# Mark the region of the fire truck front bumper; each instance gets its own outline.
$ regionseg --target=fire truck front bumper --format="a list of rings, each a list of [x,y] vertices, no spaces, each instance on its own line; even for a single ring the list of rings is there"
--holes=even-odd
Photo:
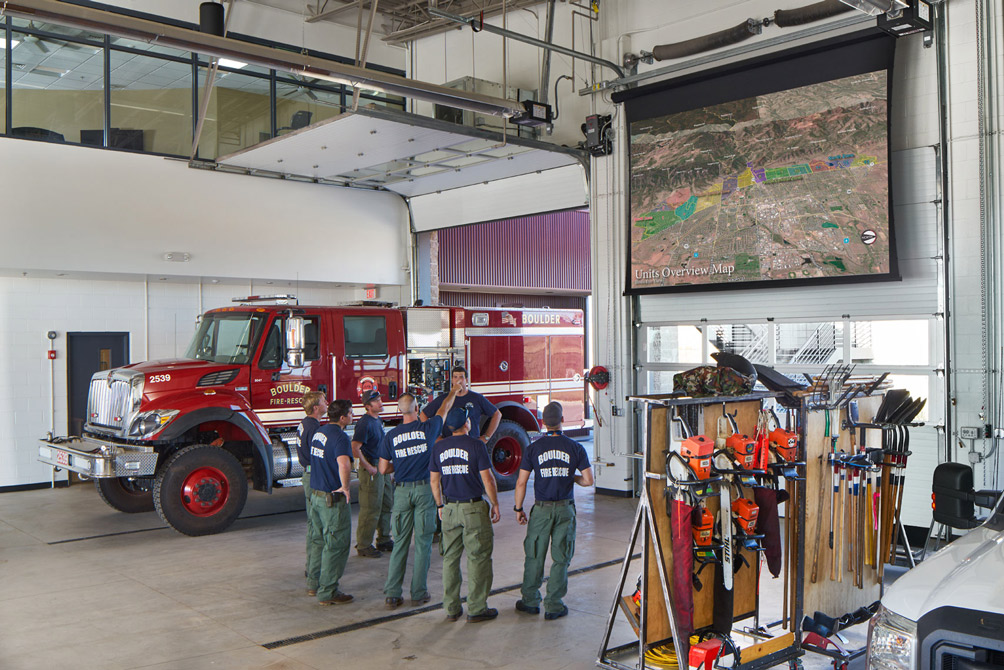
[[[56,468],[75,472],[86,477],[97,478],[149,476],[155,473],[158,456],[151,447],[124,446],[87,437],[70,437],[40,440],[38,460]]]

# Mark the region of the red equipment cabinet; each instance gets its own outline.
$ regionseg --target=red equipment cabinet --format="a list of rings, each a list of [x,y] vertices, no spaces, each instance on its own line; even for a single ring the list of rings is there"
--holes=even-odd
[[[540,417],[544,405],[555,399],[563,404],[566,429],[585,426],[584,345],[583,313],[578,310],[524,309],[477,309],[450,307],[401,308],[369,305],[317,306],[247,304],[213,310],[204,314],[184,359],[143,362],[97,373],[92,377],[84,437],[42,439],[38,460],[94,478],[105,502],[125,513],[156,510],[175,529],[190,536],[221,532],[235,520],[244,506],[249,481],[256,490],[271,491],[273,486],[298,485],[302,471],[296,456],[296,428],[304,416],[300,399],[309,389],[352,401],[355,417],[364,413],[361,397],[367,390],[378,389],[385,400],[384,421],[400,422],[395,400],[407,389],[425,402],[449,388],[451,367],[463,363],[473,390],[485,395],[502,412],[502,422],[488,445],[496,476],[503,488],[514,483],[531,432],[541,430]]]

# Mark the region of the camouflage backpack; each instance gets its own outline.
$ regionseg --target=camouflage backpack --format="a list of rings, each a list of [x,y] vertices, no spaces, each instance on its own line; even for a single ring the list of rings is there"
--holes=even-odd
[[[751,376],[746,376],[729,367],[701,366],[674,375],[673,382],[674,394],[697,397],[712,396],[738,396],[747,394],[751,392],[755,383],[755,378]]]

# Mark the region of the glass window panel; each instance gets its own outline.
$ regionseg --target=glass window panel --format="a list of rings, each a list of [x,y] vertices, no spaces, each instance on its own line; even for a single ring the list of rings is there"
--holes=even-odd
[[[930,329],[928,320],[897,320],[887,321],[856,322],[852,324],[852,352],[855,362],[885,366],[919,365],[925,366],[930,364]]]
[[[271,135],[270,87],[268,79],[231,72],[218,71],[207,110],[199,146],[199,157],[212,159],[233,153],[258,143]],[[201,99],[203,86],[207,72],[207,68],[199,68],[199,94]]]
[[[11,136],[60,142],[76,143],[86,140],[90,130],[102,130],[104,125],[103,106],[103,51],[100,47],[70,43],[14,31],[12,39],[19,42],[12,50],[12,125],[10,132]]]
[[[844,342],[844,322],[810,322],[808,323],[784,323],[775,325],[777,365],[822,366],[842,362]]]
[[[701,363],[701,332],[696,326],[655,326],[646,328],[647,346],[647,363]]]
[[[385,107],[398,110],[405,110],[405,98],[400,96],[374,91],[362,90],[359,107]]]
[[[769,362],[768,324],[753,324],[734,324],[708,325],[706,329],[709,345],[709,352],[720,351],[741,355],[753,363],[765,364]]]
[[[344,326],[345,356],[351,358],[379,358],[386,357],[388,352],[387,343],[386,318],[382,316],[344,316]]]
[[[673,380],[673,376],[678,373],[674,371],[649,371],[647,375],[647,386],[646,394],[667,394],[672,392]]]
[[[192,65],[124,52],[111,51],[111,132],[109,145],[139,151],[188,156],[191,149],[193,128],[192,117]]]
[[[312,88],[305,82],[278,80],[276,86],[276,107],[278,136],[335,116],[341,113],[342,95],[338,92]]]
[[[181,50],[174,48],[168,47],[155,43],[151,43],[129,39],[123,37],[111,36],[109,37],[112,48],[120,47],[149,52],[152,54],[160,54],[180,58],[187,60],[191,60],[191,52]]]

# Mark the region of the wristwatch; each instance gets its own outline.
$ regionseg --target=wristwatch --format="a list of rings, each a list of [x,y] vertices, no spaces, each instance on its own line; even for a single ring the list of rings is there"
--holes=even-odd
[[[443,504],[439,504],[438,503],[437,508],[441,509],[444,508],[445,505]]]
[[[514,512],[521,513],[524,511],[522,507],[518,507],[518,509],[514,504],[513,510]]]

